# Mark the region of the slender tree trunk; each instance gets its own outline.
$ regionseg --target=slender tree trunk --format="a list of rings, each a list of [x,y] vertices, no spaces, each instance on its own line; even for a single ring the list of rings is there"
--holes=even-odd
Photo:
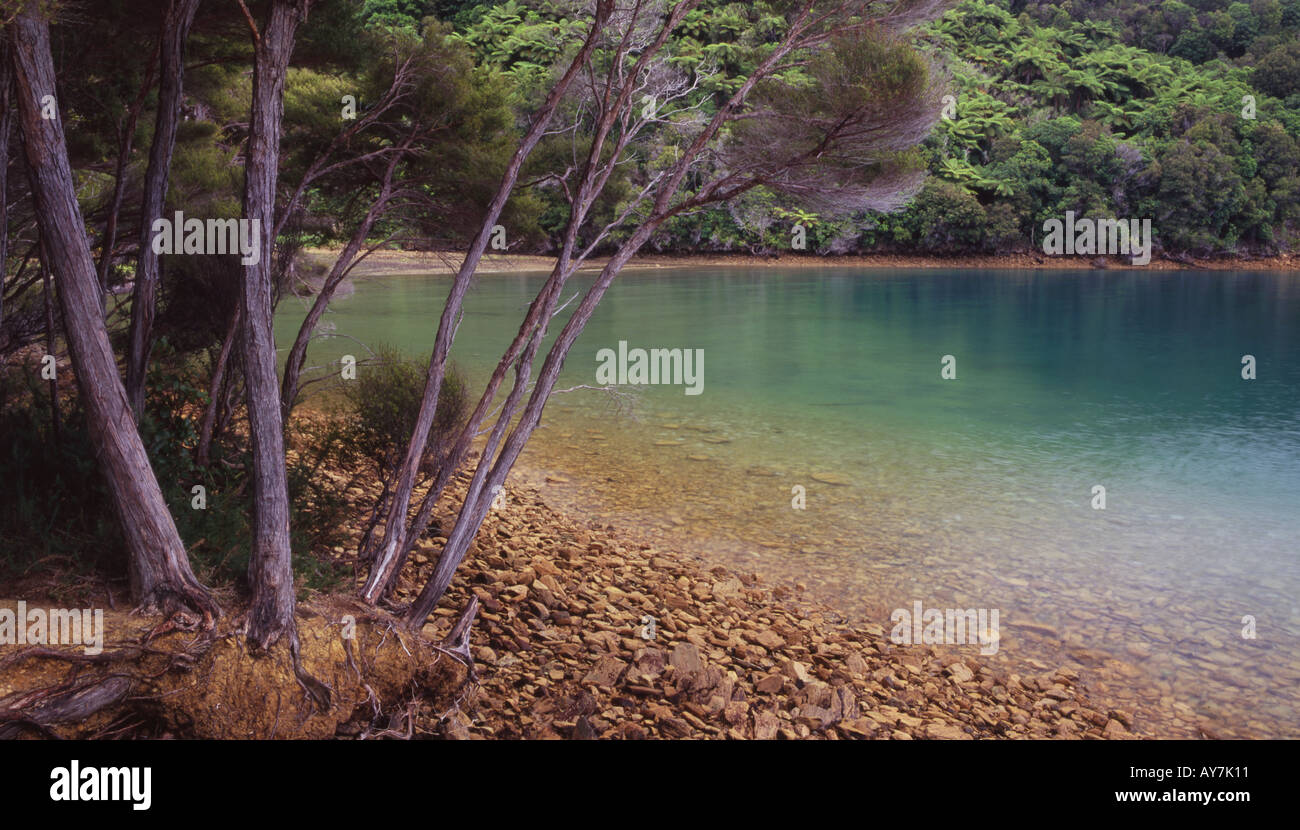
[[[550,276],[530,306],[515,338],[496,367],[478,404],[421,503],[416,516],[394,559],[388,563],[387,579],[382,588],[383,593],[390,591],[415,542],[427,526],[437,499],[465,456],[509,367],[516,363],[516,381],[484,451],[485,458],[495,452],[505,426],[510,420],[527,385],[532,360],[541,337],[552,316],[561,289],[576,268],[573,262],[578,234],[613,168],[612,163],[602,169],[600,163],[605,142],[614,128],[623,118],[642,71],[664,45],[681,19],[698,4],[698,0],[687,0],[677,6],[669,17],[663,21],[656,38],[641,50],[631,68],[618,84],[610,83],[605,92],[605,105],[581,172],[580,184],[572,201],[570,217],[559,256]],[[635,133],[625,132],[615,141],[613,157],[618,158]],[[614,61],[621,61],[628,43],[624,40]],[[610,96],[617,87],[618,93],[611,103]]]
[[[107,315],[109,288],[109,273],[116,241],[118,221],[125,188],[125,176],[140,112],[149,89],[152,85],[154,71],[153,56],[151,56],[144,81],[135,100],[128,111],[126,123],[123,128],[119,140],[118,155],[116,163],[113,194],[111,198],[102,241],[98,275],[103,301],[104,311]]]
[[[277,0],[271,4],[268,23],[256,40],[252,106],[245,175],[244,213],[261,237],[259,261],[244,266],[240,305],[242,321],[242,350],[253,462],[254,503],[253,518],[253,545],[248,574],[253,593],[246,634],[251,643],[265,650],[286,634],[296,655],[297,647],[289,524],[289,506],[283,426],[273,330],[273,227],[284,87],[296,29],[307,13],[311,0]]]
[[[98,285],[71,174],[61,120],[41,118],[41,97],[55,94],[55,75],[50,50],[49,25],[39,9],[45,4],[31,0],[11,25],[13,58],[19,112],[39,226],[57,282],[66,333],[97,460],[108,482],[130,555],[132,591],[139,604],[170,612],[185,607],[200,612],[208,629],[219,610],[207,590],[194,578],[182,543],[130,413],[100,308]]]
[[[138,421],[143,404],[159,273],[158,255],[152,249],[152,224],[163,212],[183,92],[183,59],[184,45],[200,0],[170,0],[163,18],[159,52],[159,91],[155,128],[145,180],[142,206],[139,257],[134,283],[126,378],[126,389],[132,411]]]
[[[286,424],[298,394],[300,377],[311,336],[329,304],[337,288],[347,274],[376,221],[387,209],[392,197],[394,175],[398,164],[410,142],[392,154],[386,167],[379,194],[331,269],[298,331],[287,358],[281,388],[281,403]]]
[[[196,448],[196,463],[201,467],[207,467],[210,462],[210,449],[226,382],[226,377],[241,318],[238,305],[233,311],[212,372],[209,388],[209,401],[201,420],[198,444]]]
[[[435,414],[456,321],[471,279],[486,248],[494,226],[514,188],[521,167],[543,135],[557,107],[573,80],[587,64],[613,8],[612,0],[597,0],[595,12],[587,38],[564,74],[552,89],[509,163],[481,226],[454,280],[441,316],[426,378],[426,385],[417,419],[386,520],[383,544],[361,593],[362,599],[370,604],[377,602],[394,573],[407,541],[407,519],[416,478]]]
[[[494,463],[486,451],[481,458],[460,513],[432,575],[410,610],[406,624],[418,629],[450,585],[455,572],[482,524],[491,505],[490,494],[501,486],[522,449],[539,423],[544,406],[551,393],[569,351],[611,282],[664,220],[660,219],[641,225],[623,244],[602,270],[596,282],[560,333],[547,355],[526,408]],[[493,431],[498,434],[508,417],[510,402]],[[517,382],[510,398],[516,399],[524,384]],[[522,359],[518,370],[522,373],[526,370]],[[527,374],[521,374],[520,381],[526,381]],[[531,358],[533,349],[529,348],[527,357]],[[535,347],[536,339],[529,346]]]
[[[527,319],[516,338],[514,349],[523,335],[529,338],[528,345],[516,365],[516,382],[487,441],[459,513],[433,573],[410,610],[406,622],[411,628],[419,628],[448,587],[490,508],[493,493],[502,486],[517,457],[540,422],[541,415],[568,353],[614,278],[666,219],[689,206],[685,203],[670,207],[670,202],[694,160],[726,120],[728,112],[740,104],[760,78],[765,76],[793,47],[795,28],[724,104],[673,167],[665,182],[659,186],[650,215],[636,228],[611,257],[549,350],[527,406],[498,455],[492,457],[528,383],[533,355],[553,315],[555,296],[547,293],[556,278],[561,287],[575,268],[568,263],[576,236],[593,201],[603,187],[605,177],[595,173],[600,151],[599,142],[619,110],[628,104],[622,93],[596,134],[584,173],[584,183],[572,208],[564,246],[552,276],[534,303],[543,305],[540,321],[532,328]],[[711,198],[719,198],[715,182],[705,189]],[[742,192],[760,182],[754,178],[733,192]],[[615,163],[623,146],[621,142],[610,164]],[[492,381],[499,383],[501,364]]]

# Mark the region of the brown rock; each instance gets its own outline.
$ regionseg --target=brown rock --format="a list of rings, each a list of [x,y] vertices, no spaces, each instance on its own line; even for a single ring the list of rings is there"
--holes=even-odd
[[[785,679],[782,675],[776,674],[770,674],[759,680],[755,685],[756,690],[761,693],[770,694],[775,694],[780,692],[784,685]]]
[[[1126,711],[1117,709],[1113,709],[1108,712],[1109,717],[1120,722],[1126,729],[1131,730],[1133,726],[1133,718],[1132,714]]]
[[[783,666],[783,671],[785,675],[801,686],[805,685],[813,681],[814,678],[809,674],[807,665],[801,662],[792,660],[786,660]]]
[[[974,673],[963,663],[957,662],[949,666],[947,670],[950,677],[960,683],[968,683],[974,679]]]
[[[835,718],[831,711],[814,705],[804,705],[799,708],[795,719],[796,723],[805,725],[812,730],[820,730],[834,722]]]
[[[626,662],[616,657],[606,656],[599,659],[594,667],[583,679],[583,684],[594,684],[600,686],[614,686],[626,667]]]
[[[852,675],[856,677],[864,676],[869,672],[869,667],[866,661],[856,652],[851,652],[844,662],[846,670]]]
[[[853,737],[868,738],[874,736],[879,729],[879,725],[874,721],[868,718],[858,718],[842,722],[839,726],[840,730]]]
[[[634,659],[635,671],[639,675],[655,678],[662,674],[666,664],[666,656],[661,650],[654,648],[643,648],[636,653]]]
[[[747,718],[749,707],[747,703],[743,701],[731,701],[725,704],[723,712],[723,719],[734,727],[744,722]]]
[[[676,717],[668,717],[660,720],[659,723],[661,731],[666,737],[675,738],[681,738],[686,737],[692,733],[692,726],[686,720]]]
[[[786,644],[785,640],[776,632],[769,629],[765,629],[761,631],[748,633],[748,638],[753,642],[770,650],[774,650],[784,647]]]

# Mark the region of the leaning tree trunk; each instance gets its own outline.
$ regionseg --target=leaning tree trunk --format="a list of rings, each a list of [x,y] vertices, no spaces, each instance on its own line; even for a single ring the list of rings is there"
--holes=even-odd
[[[48,253],[48,264],[56,278],[66,334],[97,459],[109,485],[130,556],[130,570],[133,596],[143,607],[156,607],[170,613],[185,607],[201,613],[205,627],[210,628],[219,610],[209,593],[194,577],[178,532],[133,421],[100,310],[99,289],[68,160],[60,118],[42,119],[42,96],[55,94],[55,73],[50,51],[49,24],[40,11],[42,3],[32,0],[10,25],[18,107],[40,232]]]
[[[271,5],[269,23],[256,39],[252,107],[245,176],[244,213],[261,237],[259,261],[244,266],[240,300],[242,324],[242,350],[253,463],[254,502],[253,517],[253,547],[248,576],[253,592],[247,627],[249,641],[264,650],[285,635],[296,653],[296,635],[285,450],[273,328],[272,239],[284,87],[296,28],[306,16],[311,0],[279,0]]]
[[[341,282],[351,270],[356,258],[375,223],[388,208],[393,195],[393,182],[397,166],[412,141],[409,140],[392,154],[385,169],[378,195],[342,252],[338,256],[300,327],[287,357],[281,388],[281,403],[286,423],[299,393],[301,374],[307,351],[314,331]]]
[[[132,303],[129,349],[127,358],[126,389],[131,408],[137,420],[142,412],[159,273],[158,255],[152,251],[152,224],[163,212],[183,90],[183,57],[184,45],[200,0],[170,0],[164,13],[159,50],[159,92],[155,128],[145,180],[141,219],[141,236]]]
[[[407,521],[416,478],[434,419],[456,322],[467,289],[491,237],[492,229],[510,197],[523,164],[541,139],[568,87],[586,65],[613,10],[611,0],[597,0],[588,36],[565,72],[551,90],[509,162],[493,199],[489,205],[480,230],[470,247],[454,280],[440,319],[420,407],[386,519],[383,545],[361,591],[362,600],[372,604],[377,603],[397,569],[407,542]]]
[[[409,610],[406,623],[413,628],[421,627],[438,601],[450,585],[455,572],[478,532],[491,506],[491,493],[502,486],[516,459],[540,422],[541,415],[569,351],[586,324],[609,285],[630,259],[653,234],[664,219],[656,216],[639,227],[619,248],[602,270],[597,280],[556,339],[544,362],[526,408],[505,443],[499,456],[493,461],[485,450],[469,486],[464,503],[446,543],[434,572]],[[519,377],[489,440],[489,446],[495,446],[527,382],[528,367],[543,330],[539,330],[534,336],[518,368]]]

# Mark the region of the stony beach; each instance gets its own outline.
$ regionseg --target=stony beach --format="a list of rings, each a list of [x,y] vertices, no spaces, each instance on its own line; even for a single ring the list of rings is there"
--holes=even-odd
[[[425,633],[438,637],[473,593],[482,605],[471,642],[479,676],[478,690],[435,728],[452,738],[933,739],[1025,738],[1124,739],[1155,736],[1128,711],[1113,707],[1089,691],[1101,676],[1082,663],[1068,662],[1023,674],[1001,672],[981,659],[976,646],[894,646],[882,625],[854,622],[795,588],[770,584],[760,575],[713,567],[555,511],[531,488],[509,487],[506,506],[488,517],[477,543]],[[434,563],[442,539],[424,541],[404,572],[396,599],[411,600]]]

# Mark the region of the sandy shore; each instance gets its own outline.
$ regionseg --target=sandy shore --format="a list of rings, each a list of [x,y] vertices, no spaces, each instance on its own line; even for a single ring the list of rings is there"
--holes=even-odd
[[[823,256],[787,253],[776,258],[739,254],[646,255],[635,257],[627,267],[633,269],[704,267],[791,268],[847,268],[1006,269],[1021,270],[1070,269],[1095,270],[1094,257],[1074,256],[1051,257],[1039,254],[1016,254],[946,257],[905,254],[883,254],[836,256]],[[381,250],[373,253],[354,269],[354,276],[359,277],[422,273],[454,273],[464,257],[459,252],[426,252]],[[1108,258],[1107,267],[1116,269],[1169,270],[1267,270],[1300,271],[1300,256],[1289,254],[1275,257],[1177,261],[1155,258],[1147,266],[1130,266],[1120,257]],[[487,254],[480,268],[480,274],[548,272],[555,260],[547,256],[520,254]],[[338,249],[314,248],[304,251],[310,263],[321,265],[331,262]],[[597,270],[605,264],[605,258],[592,258],[582,270]]]

